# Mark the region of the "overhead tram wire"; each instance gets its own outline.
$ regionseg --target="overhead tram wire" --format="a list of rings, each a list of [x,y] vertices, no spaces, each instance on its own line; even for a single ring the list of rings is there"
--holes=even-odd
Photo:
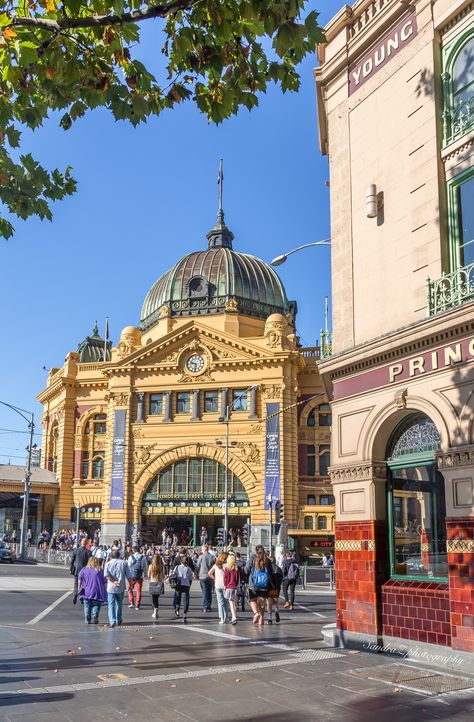
[[[29,436],[29,431],[17,430],[0,428],[0,433],[11,433],[24,434],[28,434]],[[41,432],[34,432],[33,435],[40,436],[42,436]]]

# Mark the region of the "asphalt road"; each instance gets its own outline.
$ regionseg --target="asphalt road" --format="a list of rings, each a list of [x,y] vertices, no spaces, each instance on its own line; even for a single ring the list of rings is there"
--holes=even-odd
[[[65,569],[16,564],[0,566],[0,722],[23,720],[33,722],[100,722],[104,720],[211,721],[243,722],[247,720],[266,722],[329,720],[337,722],[373,722],[383,716],[385,722],[417,722],[434,719],[473,722],[474,690],[431,696],[360,676],[359,669],[370,670],[393,664],[393,659],[367,652],[354,653],[328,648],[322,643],[321,626],[335,620],[334,593],[314,587],[298,592],[296,608],[293,612],[281,611],[281,624],[261,627],[252,626],[250,610],[240,616],[238,625],[218,626],[216,614],[202,614],[198,584],[193,591],[187,625],[175,618],[171,605],[172,593],[168,588],[160,608],[160,622],[153,624],[149,597],[145,591],[142,610],[124,609],[124,625],[117,629],[106,628],[106,608],[102,610],[99,626],[84,625],[81,604],[72,605],[72,578]]]

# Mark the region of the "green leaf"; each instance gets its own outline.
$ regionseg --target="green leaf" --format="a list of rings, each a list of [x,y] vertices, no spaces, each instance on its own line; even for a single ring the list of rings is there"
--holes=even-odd
[[[7,240],[13,235],[14,231],[14,229],[11,223],[5,219],[4,218],[0,218],[0,236],[6,239]]]

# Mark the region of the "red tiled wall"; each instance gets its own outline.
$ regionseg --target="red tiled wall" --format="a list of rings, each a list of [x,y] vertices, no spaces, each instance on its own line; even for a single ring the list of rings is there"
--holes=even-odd
[[[451,621],[452,648],[468,652],[474,652],[474,553],[470,552],[456,551],[448,553],[449,594]],[[471,541],[471,547],[474,537],[474,518],[446,519],[448,541]]]
[[[339,543],[347,542],[362,541],[362,548],[358,550],[343,549],[339,548],[336,552],[336,572],[337,576],[336,593],[336,609],[338,629],[373,635],[379,634],[381,613],[380,594],[381,583],[386,577],[387,568],[386,555],[386,532],[384,523],[368,521],[344,523],[336,522],[335,528],[336,538]],[[369,542],[374,542],[377,550],[377,559],[375,550],[369,550]]]
[[[448,585],[439,583],[418,581],[390,580],[382,586],[382,614],[383,634],[415,641],[449,646],[451,642],[450,613],[450,605]]]

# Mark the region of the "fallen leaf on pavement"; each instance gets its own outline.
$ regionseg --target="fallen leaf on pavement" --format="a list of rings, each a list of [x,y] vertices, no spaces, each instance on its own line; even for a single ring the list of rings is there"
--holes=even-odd
[[[57,669],[52,670],[55,672],[53,673],[58,673],[59,670]]]
[[[175,688],[176,686],[177,685],[173,684],[169,686],[171,686],[171,688]]]
[[[241,681],[239,677],[238,679],[235,680],[236,683],[239,683]]]
[[[402,692],[401,691],[401,689],[397,687],[393,689],[393,692],[398,693]]]
[[[67,650],[67,654],[71,656],[77,655],[76,654],[76,652],[72,650]]]
[[[361,652],[357,650],[351,650],[347,653],[350,654],[358,654]]]

